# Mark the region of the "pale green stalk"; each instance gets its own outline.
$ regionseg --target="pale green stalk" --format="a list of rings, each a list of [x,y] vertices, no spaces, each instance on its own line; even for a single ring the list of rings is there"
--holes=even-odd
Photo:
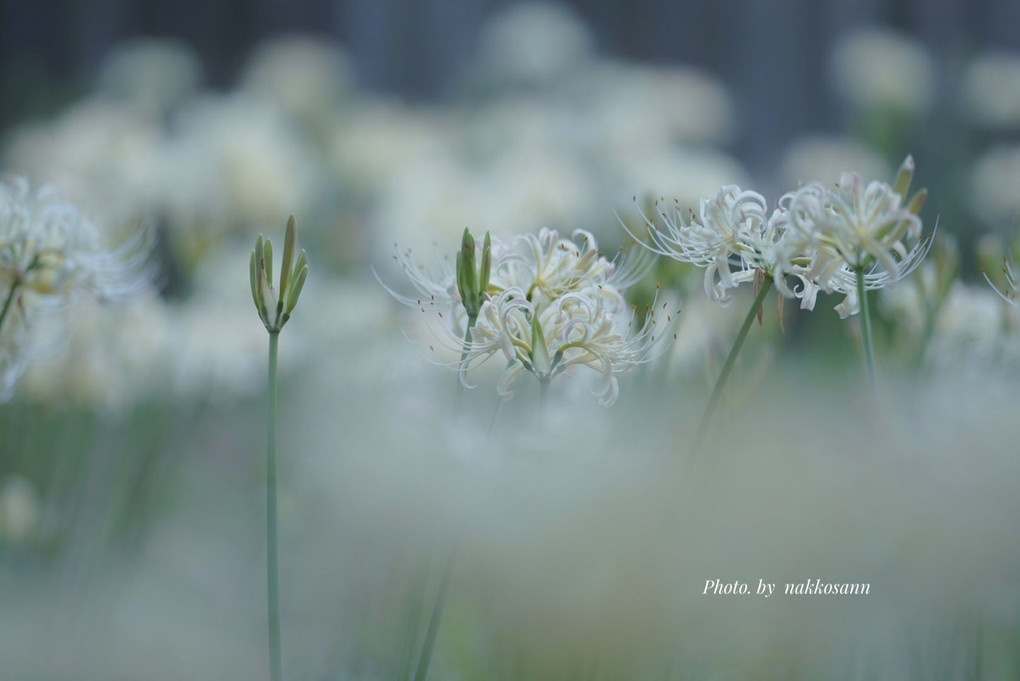
[[[870,383],[874,385],[876,378],[876,372],[873,349],[869,306],[865,284],[865,280],[862,269],[858,268],[856,272],[858,300],[859,299],[861,334],[868,375]]]
[[[496,399],[487,430],[487,436],[491,437],[495,429],[501,411],[504,400],[503,396],[497,395]]]
[[[765,278],[746,316],[714,387],[694,440],[693,452],[698,452],[702,446],[723,391],[735,364],[736,358],[740,351],[758,311],[761,307],[772,284],[771,278]]]
[[[458,409],[462,406],[464,386],[461,380],[460,370],[468,354],[470,345],[472,341],[472,329],[477,321],[477,317],[468,315],[467,324],[464,338],[463,347],[458,368],[457,383],[457,393]]]
[[[267,592],[269,627],[269,646],[271,681],[278,681],[282,680],[282,671],[279,612],[277,517],[276,470],[276,429],[277,407],[277,357],[279,332],[269,332],[267,446]]]
[[[456,545],[450,551],[441,578],[436,598],[428,622],[426,632],[414,677],[414,681],[426,681],[438,634],[447,595],[449,583],[456,557]]]
[[[0,331],[3,327],[3,323],[6,318],[12,304],[20,282],[20,280],[16,278],[13,282],[7,296],[4,301],[2,308],[0,308]]]
[[[545,412],[548,394],[548,390],[550,382],[550,378],[539,378],[539,409],[541,414]]]

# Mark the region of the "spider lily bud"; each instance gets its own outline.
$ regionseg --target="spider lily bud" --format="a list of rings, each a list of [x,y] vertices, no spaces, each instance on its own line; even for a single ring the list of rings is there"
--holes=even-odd
[[[915,169],[915,164],[911,155],[908,155],[901,165],[896,175],[893,186],[894,192],[905,198],[910,187]]]
[[[920,212],[927,198],[928,194],[927,189],[922,189],[915,193],[911,198],[908,205],[908,211],[915,215],[919,215]]]
[[[488,287],[491,270],[491,241],[489,233],[486,233],[483,244],[480,267],[476,268],[476,242],[469,229],[465,228],[460,249],[457,254],[456,261],[456,275],[458,291],[460,295],[462,303],[469,318],[474,319],[478,316]]]
[[[272,243],[261,236],[257,238],[254,250],[251,255],[250,266],[251,289],[256,309],[266,328],[271,333],[278,333],[289,319],[292,312],[295,307],[307,276],[308,269],[306,254],[302,249],[295,262],[294,252],[296,245],[296,221],[292,215],[288,221],[285,236],[283,257],[278,293],[272,284]]]

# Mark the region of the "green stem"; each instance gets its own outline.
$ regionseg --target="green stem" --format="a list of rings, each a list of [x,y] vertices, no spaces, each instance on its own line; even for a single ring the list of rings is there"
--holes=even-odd
[[[503,396],[497,395],[492,414],[491,415],[487,431],[487,436],[491,436],[495,429],[502,407],[504,400]]]
[[[876,372],[873,349],[869,306],[864,276],[862,271],[859,267],[856,272],[857,293],[859,301],[860,313],[861,334],[868,375],[870,383],[874,386],[876,378]]]
[[[14,299],[18,287],[21,279],[15,278],[8,293],[0,310],[0,330],[2,330],[4,320],[5,320]]]
[[[277,407],[277,360],[279,331],[269,333],[268,396],[267,444],[267,592],[269,627],[269,648],[271,681],[280,681],[282,677],[279,607],[278,566],[276,471],[276,429]]]
[[[477,321],[477,317],[468,315],[467,324],[464,339],[464,344],[460,358],[460,365],[458,366],[457,385],[457,399],[458,409],[462,408],[464,390],[464,386],[461,380],[460,370],[464,362],[468,355],[470,345],[472,341],[472,330]]]
[[[540,414],[545,414],[549,386],[550,382],[550,378],[539,378],[539,408]]]
[[[746,316],[714,387],[694,440],[694,452],[698,452],[703,444],[722,393],[734,366],[736,358],[740,351],[758,311],[761,307],[768,292],[772,285],[772,278],[765,278]]]
[[[414,677],[414,681],[426,681],[441,621],[447,595],[449,583],[456,556],[456,545],[451,550],[446,562],[435,601],[429,619],[421,653]]]

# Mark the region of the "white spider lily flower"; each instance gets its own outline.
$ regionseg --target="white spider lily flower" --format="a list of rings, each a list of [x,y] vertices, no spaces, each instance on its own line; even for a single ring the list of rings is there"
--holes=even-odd
[[[515,243],[515,254],[505,259],[498,267],[508,282],[526,292],[526,298],[537,305],[553,301],[567,294],[594,287],[603,292],[620,309],[625,305],[621,293],[644,277],[649,272],[654,258],[642,250],[623,255],[623,251],[611,261],[600,251],[595,237],[589,232],[579,229],[572,234],[573,240],[563,239],[556,230],[542,228],[538,235],[529,234],[519,237]]]
[[[865,290],[875,290],[890,286],[911,273],[927,255],[932,239],[922,237],[922,223],[918,214],[927,194],[924,190],[915,193],[908,202],[904,200],[915,166],[909,156],[901,167],[894,186],[876,180],[865,184],[857,173],[844,172],[833,189],[814,182],[786,195],[781,202],[787,234],[781,254],[782,267],[806,267],[805,279],[828,293],[841,293],[847,297],[836,309],[844,319],[858,312],[857,278],[863,277]]]
[[[480,295],[495,297],[510,289],[518,289],[524,292],[523,298],[539,306],[543,306],[565,295],[587,289],[594,289],[604,297],[613,313],[626,307],[622,293],[649,273],[655,256],[642,250],[620,252],[612,261],[599,251],[595,237],[586,231],[575,231],[573,240],[564,239],[554,230],[542,228],[538,235],[523,235],[508,243],[491,236],[488,276],[484,290],[476,291]],[[463,322],[466,317],[455,259],[448,254],[437,253],[433,262],[427,266],[416,261],[410,249],[401,250],[395,245],[394,260],[406,274],[415,292],[408,296],[389,287],[376,273],[377,280],[396,300],[410,307],[450,313],[453,325],[463,336]]]
[[[152,278],[154,267],[150,257],[154,233],[145,228],[122,245],[113,249],[105,249],[98,231],[74,206],[65,201],[53,186],[32,187],[23,177],[0,183],[0,399],[7,399],[29,359],[37,357],[64,336],[62,315],[52,327],[59,329],[52,339],[40,337],[34,322],[43,308],[63,308],[83,294],[102,300],[123,299],[146,289]]]
[[[765,197],[734,185],[722,187],[712,198],[702,199],[699,212],[685,221],[678,201],[669,209],[663,209],[657,201],[656,210],[663,227],[645,215],[645,222],[650,243],[637,239],[654,253],[705,268],[704,285],[707,297],[727,307],[732,301],[730,290],[743,283],[754,283],[764,276],[774,280],[778,289],[788,297],[802,298],[802,307],[813,302],[817,289],[806,276],[806,269],[802,262],[782,258],[789,221],[782,206],[769,216]],[[785,283],[788,275],[799,278],[803,285],[793,290]]]
[[[603,380],[594,392],[604,406],[611,406],[618,397],[619,387],[615,374],[627,371],[652,358],[650,351],[657,340],[668,334],[676,318],[676,314],[666,314],[666,323],[659,325],[651,308],[641,327],[634,329],[635,313],[616,313],[612,312],[611,298],[594,288],[569,293],[540,308],[528,300],[523,289],[512,288],[485,302],[473,331],[471,343],[459,344],[455,338],[447,347],[463,352],[463,359],[457,364],[464,384],[469,370],[498,353],[507,361],[507,367],[497,385],[498,392],[505,398],[512,398],[511,385],[520,373],[529,372],[544,384],[573,366],[586,366],[600,373]]]
[[[56,188],[46,185],[33,189],[25,178],[15,178],[0,184],[0,286],[6,294],[15,283],[22,293],[32,292],[33,302],[53,304],[70,302],[78,293],[88,292],[102,299],[123,298],[135,292],[149,280],[152,274],[149,257],[153,236],[152,230],[143,230],[116,249],[105,249],[98,231],[72,204],[65,202]]]

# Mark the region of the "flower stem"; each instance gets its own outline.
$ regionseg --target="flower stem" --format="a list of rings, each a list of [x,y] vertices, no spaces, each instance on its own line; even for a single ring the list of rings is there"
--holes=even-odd
[[[735,361],[749,332],[751,326],[772,284],[772,278],[765,278],[746,316],[714,387],[694,440],[694,453],[699,451],[708,433],[710,424],[724,388],[734,367]]]
[[[550,378],[539,378],[539,408],[540,414],[545,414]]]
[[[875,385],[876,372],[873,349],[870,318],[870,312],[864,275],[861,269],[857,269],[856,273],[857,285],[857,290],[860,312],[861,334],[869,380],[871,384]]]
[[[440,625],[447,595],[449,583],[456,556],[456,544],[451,549],[446,562],[435,601],[428,622],[426,632],[414,677],[414,681],[426,681]]]
[[[489,422],[487,430],[487,436],[492,436],[496,426],[502,407],[504,400],[503,396],[497,395],[493,410]]]
[[[463,364],[469,353],[469,347],[472,341],[472,330],[477,321],[477,317],[468,315],[467,323],[460,360],[460,365],[458,369],[462,368]],[[462,406],[464,390],[464,386],[461,380],[461,374],[458,370],[457,381],[457,398],[458,410]]]
[[[281,645],[280,641],[277,530],[276,461],[277,377],[277,360],[279,332],[270,332],[269,337],[267,445],[267,589],[269,636],[269,648],[271,681],[280,681],[282,677]]]
[[[4,321],[12,304],[18,287],[20,283],[20,279],[16,278],[11,285],[9,292],[4,301],[2,308],[0,308],[0,330],[2,330]]]

